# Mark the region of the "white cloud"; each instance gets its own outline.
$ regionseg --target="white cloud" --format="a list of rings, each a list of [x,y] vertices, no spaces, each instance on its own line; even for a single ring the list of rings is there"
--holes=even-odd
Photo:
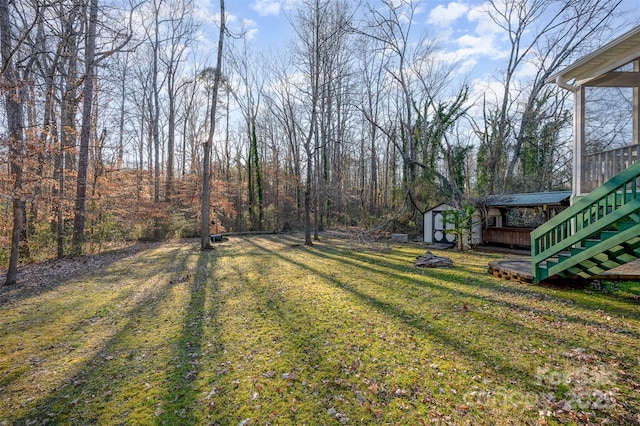
[[[249,41],[253,40],[258,32],[258,29],[256,28],[251,28],[253,29],[248,29],[246,33],[245,32],[245,36]]]
[[[261,16],[277,15],[283,10],[291,10],[295,8],[300,2],[300,0],[256,0],[252,3],[251,8],[255,11]]]
[[[245,36],[248,41],[252,40],[258,32],[258,26],[256,22],[251,19],[244,18],[246,19],[242,19],[242,32]]]
[[[478,62],[476,59],[469,59],[462,61],[458,67],[456,67],[456,70],[457,74],[462,75],[466,75],[470,73],[474,68]]]
[[[516,76],[519,79],[526,80],[530,80],[534,78],[540,69],[540,64],[529,61],[523,64],[518,70]]]
[[[456,42],[460,47],[459,51],[462,57],[480,55],[485,55],[495,59],[501,58],[505,56],[505,52],[500,50],[499,48],[495,46],[495,41],[493,35],[481,35],[477,36],[466,34],[457,39]]]
[[[417,5],[414,10],[414,15],[418,15],[423,13],[427,10],[426,7],[419,5]]]
[[[472,80],[469,85],[470,89],[469,98],[472,102],[472,109],[479,111],[483,108],[484,102],[496,104],[504,92],[504,87],[502,83],[493,78],[486,76],[483,78],[477,78]]]
[[[468,11],[467,17],[470,22],[476,22],[476,27],[475,32],[482,35],[499,33],[503,31],[491,18],[487,12],[489,10],[489,6],[486,4],[484,4],[473,8]]]
[[[486,70],[492,61],[502,59],[508,54],[499,42],[500,32],[498,27],[491,19],[487,12],[487,3],[471,5],[467,2],[455,1],[439,5],[432,10],[429,15],[429,23],[438,26],[440,44],[446,49],[440,56],[448,62],[457,64],[455,72],[458,75],[463,75],[468,72]]]
[[[438,56],[443,60],[444,63],[448,63],[450,64],[455,63],[453,70],[454,75],[463,77],[469,75],[474,69],[478,63],[478,61],[476,58],[470,57],[461,58],[459,52],[449,52]]]
[[[441,26],[445,26],[449,25],[464,15],[469,11],[469,6],[465,4],[456,2],[451,2],[447,6],[439,5],[430,11],[428,22],[434,24]]]
[[[469,34],[465,34],[455,39],[450,40],[457,48],[450,49],[437,53],[438,58],[446,63],[456,63],[455,73],[459,75],[463,75],[468,72],[471,72],[475,67],[481,63],[488,65],[486,60],[480,58],[488,58],[490,61],[506,57],[506,52],[495,45],[495,41],[492,35],[477,36]]]
[[[282,6],[281,1],[275,0],[257,0],[253,3],[252,7],[259,15],[264,16],[275,15],[279,14]]]

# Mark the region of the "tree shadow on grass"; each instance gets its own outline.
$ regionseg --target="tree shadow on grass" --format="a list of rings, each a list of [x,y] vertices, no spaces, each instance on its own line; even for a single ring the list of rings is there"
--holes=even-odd
[[[422,280],[415,280],[414,285],[427,286],[458,295],[490,303],[510,309],[545,317],[562,315],[568,321],[581,325],[593,327],[613,333],[626,335],[634,337],[640,337],[640,333],[627,327],[612,326],[605,321],[596,321],[554,310],[542,310],[527,304],[520,304],[497,297],[498,295],[517,296],[539,301],[551,301],[561,304],[571,303],[573,307],[579,308],[586,312],[592,312],[597,309],[602,309],[604,304],[607,308],[607,312],[629,318],[638,318],[640,311],[623,300],[624,307],[607,303],[606,296],[604,302],[598,303],[590,298],[596,306],[587,303],[547,294],[541,287],[540,291],[530,287],[515,287],[507,282],[503,285],[492,283],[490,277],[483,279],[471,267],[459,266],[456,270],[440,269],[430,269],[426,277],[443,282],[455,282],[462,288],[466,288],[470,290],[455,289]],[[383,255],[369,255],[358,253],[340,253],[333,249],[325,249],[314,252],[318,256],[349,263],[354,266],[401,279],[406,279],[407,274],[423,275],[418,273],[413,266],[404,266],[385,260]],[[462,281],[455,276],[460,270],[473,278]],[[480,288],[495,295],[481,295],[471,289]]]
[[[126,316],[126,321],[97,351],[93,356],[77,368],[77,372],[46,397],[39,400],[29,412],[16,420],[14,424],[56,424],[135,423],[129,416],[144,416],[146,422],[152,421],[148,413],[154,413],[159,392],[166,401],[172,393],[171,386],[178,387],[187,371],[197,375],[198,364],[188,362],[194,359],[193,354],[199,354],[200,344],[197,340],[201,334],[202,310],[201,302],[206,287],[204,283],[190,283],[190,299],[184,321],[182,334],[174,347],[173,359],[177,360],[165,384],[166,389],[153,389],[145,380],[153,381],[148,378],[165,369],[166,365],[157,365],[146,363],[146,359],[153,358],[166,351],[167,344],[152,342],[153,325],[156,329],[163,325],[150,323],[145,331],[140,329],[141,318],[157,318],[168,301],[175,287],[185,285],[185,272],[189,270],[187,263],[190,256],[199,254],[198,265],[206,264],[208,255],[195,250],[180,255],[176,252],[161,260],[165,271],[169,269],[176,272],[173,277],[158,285],[138,300]],[[176,404],[184,405],[196,399],[187,386],[183,386],[181,398],[175,398]],[[112,417],[104,419],[106,409],[109,409]],[[174,404],[175,409],[180,413],[181,408]],[[137,406],[131,406],[131,401],[136,401]]]
[[[495,374],[503,377],[505,381],[510,381],[517,376],[525,386],[535,390],[533,371],[520,369],[511,365],[509,354],[505,351],[504,355],[486,350],[480,350],[473,347],[469,342],[457,337],[444,325],[429,321],[392,303],[387,302],[364,292],[354,286],[339,280],[333,276],[309,265],[289,258],[281,253],[259,245],[248,238],[246,241],[260,250],[270,254],[301,269],[306,270],[319,277],[334,286],[348,292],[367,305],[401,322],[408,327],[432,339],[452,351],[467,359],[470,365],[477,365],[481,362],[485,365],[494,367]],[[354,265],[343,257],[330,257],[330,261],[335,261],[350,266]],[[521,324],[511,323],[507,327],[525,333],[524,328]],[[310,256],[324,256],[319,251],[309,251]]]
[[[324,351],[327,334],[322,324],[313,324],[318,319],[282,292],[279,284],[272,285],[269,280],[253,279],[241,265],[235,264],[227,270],[235,272],[233,299],[241,298],[251,301],[251,312],[243,313],[237,310],[239,324],[231,327],[239,327],[229,335],[221,338],[225,343],[219,343],[215,349],[219,356],[216,370],[219,378],[211,384],[218,396],[211,400],[210,412],[223,424],[236,424],[243,418],[252,418],[251,424],[271,424],[272,419],[277,419],[274,424],[297,424],[295,408],[298,404],[307,405],[318,424],[325,424],[320,419],[330,407],[326,405],[326,399],[334,389],[335,383],[326,383],[313,395],[310,391],[306,379],[311,383],[322,383],[324,371],[335,370],[335,361],[328,359]],[[254,396],[248,397],[245,388],[234,379],[241,370],[247,376],[251,370]],[[279,262],[269,262],[267,266],[260,267],[260,274],[269,277],[273,269],[279,266]],[[215,406],[223,399],[236,408],[235,412],[227,407]],[[235,354],[232,358],[225,350],[231,343],[235,346],[228,351]],[[261,360],[255,365],[242,365],[253,361],[254,357]],[[249,256],[264,256],[265,252],[256,251]],[[305,381],[296,380],[296,375],[304,375]],[[239,415],[244,414],[233,422],[231,416]],[[279,409],[284,406],[291,407],[295,410]],[[248,334],[245,338],[243,332]]]
[[[194,424],[197,420],[194,416],[193,406],[197,401],[200,392],[195,386],[195,381],[202,369],[203,338],[205,317],[205,301],[208,290],[214,290],[208,287],[207,275],[213,273],[216,251],[200,251],[194,278],[190,284],[190,298],[186,310],[182,331],[177,342],[172,345],[173,352],[165,385],[167,391],[161,404],[162,410],[155,423],[161,425]],[[212,312],[207,316],[212,318]]]
[[[139,258],[133,262],[127,264],[124,270],[114,270],[107,272],[103,270],[92,271],[84,276],[88,280],[96,281],[93,285],[84,287],[81,292],[73,286],[82,286],[82,282],[76,283],[71,280],[61,281],[56,287],[65,292],[65,296],[59,295],[52,299],[49,295],[36,292],[22,295],[22,299],[18,305],[20,309],[20,313],[5,333],[0,332],[0,336],[21,333],[39,325],[53,322],[68,312],[75,313],[81,312],[86,304],[86,295],[85,291],[102,293],[104,297],[99,301],[92,311],[87,311],[86,316],[79,321],[70,331],[82,329],[99,319],[104,318],[113,313],[114,307],[119,306],[121,302],[129,300],[139,294],[138,289],[132,286],[121,285],[123,278],[130,280],[154,280],[156,276],[150,276],[144,267],[139,268],[140,262],[147,264],[155,259],[148,252],[143,259]],[[164,263],[171,264],[175,262],[179,253],[175,252],[167,259],[162,259]],[[54,303],[57,298],[58,303]]]
[[[542,318],[560,317],[568,322],[583,326],[590,327],[617,335],[622,335],[636,338],[640,337],[640,333],[628,326],[611,325],[605,318],[601,321],[585,318],[581,316],[569,314],[561,309],[541,309],[525,303],[518,303],[504,299],[498,296],[521,296],[531,299],[548,302],[552,301],[559,304],[566,304],[570,301],[572,307],[578,307],[588,314],[598,309],[583,303],[579,304],[571,300],[549,295],[541,291],[537,293],[534,289],[514,288],[507,285],[492,284],[489,279],[475,278],[478,274],[470,270],[466,271],[470,276],[475,277],[468,280],[461,281],[455,277],[455,272],[445,269],[434,269],[429,271],[428,278],[433,279],[428,282],[424,280],[414,280],[412,284],[418,286],[425,286],[449,293],[458,297],[484,302],[528,315],[532,314]],[[347,257],[327,250],[315,251],[315,255],[349,264],[376,273],[383,273],[391,277],[406,280],[406,274],[416,273],[409,268],[377,259],[375,261],[365,256],[357,254]],[[545,332],[537,332],[540,338],[551,340],[556,337],[560,338],[569,344],[579,347],[584,345],[576,335],[572,339],[560,335],[560,331],[550,325]],[[620,308],[616,310],[614,306],[609,312],[626,317],[637,318],[638,312]],[[441,282],[456,282],[460,288],[455,289],[444,285],[434,283],[434,279]],[[480,294],[473,289],[480,288],[484,290],[489,294]],[[533,328],[528,330],[533,333]]]
[[[561,303],[570,302],[576,307],[589,311],[596,309],[602,309],[611,314],[640,319],[640,309],[636,301],[632,299],[603,294],[586,294],[584,283],[577,287],[558,282],[537,286],[522,283],[515,286],[510,282],[502,284],[492,283],[487,275],[486,279],[475,278],[463,284],[486,288],[492,292],[511,295],[515,294],[537,300],[551,300]],[[385,255],[377,253],[373,254],[354,252],[337,253],[341,250],[324,247],[321,251],[325,253],[345,254],[354,259],[376,266],[380,265],[403,273],[417,273],[414,266],[396,264],[385,259]],[[428,276],[439,279],[451,279],[456,270],[478,276],[472,267],[457,264],[452,272],[445,269],[429,269]],[[561,295],[550,295],[547,289],[553,289],[561,292]]]

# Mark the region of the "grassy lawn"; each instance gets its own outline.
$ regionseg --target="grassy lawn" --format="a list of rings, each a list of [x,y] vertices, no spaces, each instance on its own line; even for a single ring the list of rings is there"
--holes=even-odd
[[[302,247],[300,236],[233,238],[210,252],[199,252],[197,242],[170,243],[150,248],[89,273],[33,291],[0,290],[0,425],[30,424],[245,424],[595,424],[608,420],[613,424],[640,423],[640,283],[609,285],[604,290],[535,286],[499,280],[486,274],[487,262],[506,256],[478,253],[434,252],[454,259],[453,269],[418,269],[412,261],[425,250],[417,245],[370,246],[328,235],[312,248]]]

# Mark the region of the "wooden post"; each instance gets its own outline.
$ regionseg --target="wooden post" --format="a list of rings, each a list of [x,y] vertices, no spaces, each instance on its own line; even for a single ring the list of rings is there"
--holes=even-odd
[[[585,90],[583,86],[580,86],[577,91],[574,92],[574,139],[573,162],[573,196],[578,196],[583,195],[583,189],[587,184],[584,179],[585,175],[583,168],[583,164],[585,136],[584,118],[585,108]]]
[[[637,84],[633,88],[633,137],[632,144],[637,146],[640,142],[640,88]],[[640,73],[640,59],[636,59],[633,63],[633,71],[636,73]]]

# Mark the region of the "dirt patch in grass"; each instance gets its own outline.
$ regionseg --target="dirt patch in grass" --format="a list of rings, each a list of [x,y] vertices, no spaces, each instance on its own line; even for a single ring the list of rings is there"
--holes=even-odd
[[[490,254],[446,252],[456,266],[445,270],[424,270],[412,266],[416,256],[425,252],[419,245],[389,245],[383,251],[334,234],[325,236],[312,248],[301,245],[300,235],[233,238],[208,252],[200,252],[196,241],[149,246],[68,276],[59,275],[37,291],[28,278],[9,293],[0,293],[0,424],[533,424],[598,423],[631,424],[640,422],[640,347],[640,307],[637,302],[638,284],[607,287],[607,292],[591,289],[549,288],[502,281],[486,274],[487,263],[496,257]]]

